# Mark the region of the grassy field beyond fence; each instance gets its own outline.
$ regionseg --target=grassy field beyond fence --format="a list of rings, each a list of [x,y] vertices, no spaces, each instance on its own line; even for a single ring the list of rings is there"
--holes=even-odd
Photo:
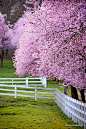
[[[78,126],[69,118],[65,115],[57,105],[55,102],[55,100],[45,99],[37,99],[37,103],[34,99],[35,98],[30,98],[18,97],[16,100],[14,97],[10,96],[6,96],[0,95],[0,129],[36,129],[83,129],[83,127]],[[12,61],[10,60],[4,60],[3,68],[0,68],[0,78],[7,78],[18,77],[17,75],[13,74],[14,72],[14,68],[12,65]],[[56,88],[56,87],[63,92],[64,90],[64,88],[60,85],[56,84],[56,82],[52,81],[48,81],[48,88]],[[70,94],[70,88],[68,88],[68,94]]]

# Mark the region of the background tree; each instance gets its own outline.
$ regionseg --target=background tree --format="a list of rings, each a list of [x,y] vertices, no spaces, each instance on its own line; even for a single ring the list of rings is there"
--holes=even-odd
[[[3,18],[7,16],[6,15],[2,15],[0,12],[0,47],[1,55],[0,53],[1,63],[1,67],[3,67],[3,62],[4,50],[11,49],[13,49],[13,47],[11,43],[11,38],[12,38],[10,34],[10,30],[8,26],[8,25],[5,24],[5,18]]]
[[[36,4],[36,7],[41,6],[41,4],[43,0],[30,0],[32,1],[26,0],[0,0],[0,10],[2,13],[3,14],[7,14],[6,22],[6,24],[9,20],[11,25],[12,24],[16,23],[19,18],[22,17],[22,13],[23,14],[25,10],[34,11],[34,7]]]
[[[25,0],[1,0],[0,3],[0,10],[2,13],[3,14],[7,14],[6,24],[9,20],[11,24],[15,23],[18,19],[20,17],[21,17],[25,9],[23,5],[25,2]]]
[[[0,10],[3,14],[7,14],[7,15],[4,20],[4,24],[5,22],[8,26],[9,24],[9,28],[7,25],[6,27],[8,28],[7,31],[9,30],[9,35],[11,36],[7,36],[10,38],[8,39],[6,38],[1,41],[4,42],[3,45],[6,41],[7,40],[11,40],[9,41],[9,45],[10,47],[10,41],[12,45],[13,46],[11,52],[12,50],[12,55],[10,56],[12,56],[14,52],[17,47],[18,43],[17,42],[20,34],[21,35],[22,33],[22,28],[23,24],[22,20],[17,21],[19,18],[20,20],[20,18],[24,12],[24,10],[27,10],[27,8],[28,6],[28,10],[31,11],[32,13],[31,9],[34,10],[35,3],[37,7],[42,4],[41,3],[40,0],[38,4],[36,3],[39,1],[32,0],[32,4],[29,0],[27,3],[27,0],[26,1],[24,0],[20,1],[22,0],[13,0],[15,1],[7,0],[3,0],[3,1],[1,0],[0,3]],[[9,47],[6,47],[6,44],[4,45],[7,49],[1,50],[1,67],[2,67],[4,54],[4,50],[7,52],[8,52]],[[24,6],[25,3],[26,7],[26,9]],[[17,25],[20,24],[20,26]],[[2,31],[5,32],[5,31],[6,30]]]

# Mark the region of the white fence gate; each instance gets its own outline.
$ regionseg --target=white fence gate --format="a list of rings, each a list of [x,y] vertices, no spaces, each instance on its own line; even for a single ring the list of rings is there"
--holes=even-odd
[[[0,78],[0,84],[10,84],[15,85],[13,84],[19,85],[23,85],[28,87],[31,86],[35,86],[36,83],[38,87],[39,86],[44,86],[46,89],[47,85],[47,81],[46,76],[42,77],[34,77],[36,78],[32,77],[28,78],[29,77],[23,78]]]
[[[61,92],[57,89],[55,89],[55,101],[57,104],[62,110],[69,118],[72,118],[72,120],[80,125],[80,126],[84,126],[84,129],[86,129],[86,103],[81,102],[66,95]]]

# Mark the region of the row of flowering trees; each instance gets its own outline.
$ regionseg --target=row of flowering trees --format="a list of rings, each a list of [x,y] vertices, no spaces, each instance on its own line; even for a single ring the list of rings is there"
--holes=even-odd
[[[26,74],[24,73],[28,73],[34,76],[46,75],[48,79],[49,78],[58,77],[58,79],[63,79],[66,85],[71,85],[73,91],[74,90],[75,91],[74,87],[81,90],[86,89],[86,49],[85,36],[86,32],[85,29],[86,25],[85,20],[85,5],[84,1],[78,3],[74,1],[69,1],[65,2],[64,0],[62,2],[58,1],[56,1],[50,0],[52,1],[45,0],[42,5],[40,9],[34,11],[36,12],[32,14],[29,12],[25,12],[24,15],[23,19],[24,25],[24,29],[22,34],[20,37],[18,42],[19,46],[15,53],[14,66],[15,64],[16,69],[16,73],[20,76],[22,76]],[[75,93],[73,97],[77,98],[77,94],[75,95]]]
[[[10,22],[8,22],[8,26],[6,23],[5,25],[5,20],[7,20],[7,15],[3,15],[0,11],[0,55],[1,63],[1,67],[3,67],[3,63],[4,51],[7,50],[12,50],[14,52],[17,47],[18,43],[19,36],[22,34],[23,22],[22,23],[23,18],[22,21],[20,18],[14,25],[10,25]],[[25,4],[23,5],[28,4],[33,6],[31,7],[36,7],[34,6],[38,7],[38,6],[40,3],[40,1],[39,1],[36,2],[35,0],[29,1],[26,0]],[[31,11],[35,9],[34,8],[28,7],[28,9],[26,5],[27,10],[33,12]],[[37,3],[39,2],[39,4]],[[16,11],[15,9],[14,11]],[[11,21],[12,23],[12,20]]]
[[[86,18],[85,20],[86,12],[86,4],[84,0],[80,1],[75,1],[69,0],[71,1],[61,0],[63,1],[57,0],[44,0],[40,8],[35,8],[35,12],[33,14],[29,11],[24,12],[24,15],[18,21],[15,25],[14,30],[12,34],[12,43],[16,45],[16,49],[13,60],[14,64],[16,68],[16,72],[19,76],[23,76],[27,73],[32,75],[33,76],[42,76],[44,75],[48,77],[46,78],[52,78],[56,77],[60,80],[64,80],[65,86],[71,85],[72,95],[72,97],[78,99],[77,91],[76,89],[80,90],[83,102],[85,102],[84,90],[86,89],[86,35]]]

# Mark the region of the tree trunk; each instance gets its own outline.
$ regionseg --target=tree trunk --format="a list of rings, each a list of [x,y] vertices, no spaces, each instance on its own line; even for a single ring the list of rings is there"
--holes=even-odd
[[[53,81],[56,81],[56,77],[55,77]]]
[[[71,94],[72,98],[76,99],[77,101],[78,99],[77,89],[75,87],[71,86]]]
[[[65,87],[64,85],[64,94],[68,95],[67,94],[67,86]]]
[[[1,69],[3,66],[3,62],[4,50],[2,50],[1,53]]]
[[[54,82],[55,80],[58,85],[59,83],[59,81],[57,77],[56,76]]]
[[[84,89],[80,91],[82,100],[85,104],[85,98]]]
[[[5,50],[5,54],[7,55],[8,54],[8,50],[9,49]]]
[[[11,4],[11,0],[10,0],[10,4]]]
[[[56,78],[56,83],[59,84],[59,80],[57,79]]]

